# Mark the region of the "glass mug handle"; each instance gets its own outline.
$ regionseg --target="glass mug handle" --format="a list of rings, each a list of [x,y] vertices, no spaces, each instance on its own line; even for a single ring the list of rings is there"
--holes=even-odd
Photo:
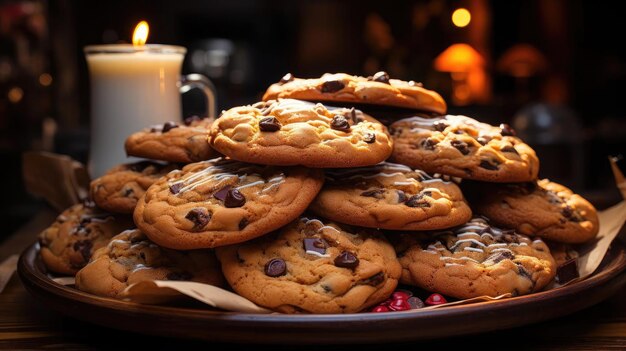
[[[182,94],[187,92],[195,88],[201,89],[204,93],[207,99],[207,115],[209,118],[213,118],[217,117],[216,90],[213,84],[206,76],[199,74],[193,73],[195,74],[184,75],[181,77],[181,81],[180,92]]]

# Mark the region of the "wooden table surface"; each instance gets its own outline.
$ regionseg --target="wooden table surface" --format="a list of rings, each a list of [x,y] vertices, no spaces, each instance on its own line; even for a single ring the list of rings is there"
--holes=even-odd
[[[53,311],[41,304],[27,293],[16,275],[13,275],[6,288],[0,295],[0,349],[21,350],[29,349],[79,350],[117,349],[130,345],[125,339],[139,343],[143,349],[218,349],[233,348],[228,345],[141,335],[102,327],[75,320]],[[476,345],[484,349],[529,350],[626,350],[626,287],[612,297],[593,307],[561,318],[541,323],[513,329],[482,334],[416,343],[377,345],[359,345],[357,349],[386,349],[390,347],[408,349],[426,348],[431,349],[463,348],[467,345]],[[54,214],[50,211],[42,211],[31,222],[0,244],[0,263],[9,255],[18,253],[33,241],[37,233],[54,219]],[[343,349],[353,349],[354,346],[328,346],[297,347],[302,350],[323,348],[324,350]],[[291,346],[273,345],[275,346],[254,346],[254,351],[259,349],[278,350],[295,348]]]

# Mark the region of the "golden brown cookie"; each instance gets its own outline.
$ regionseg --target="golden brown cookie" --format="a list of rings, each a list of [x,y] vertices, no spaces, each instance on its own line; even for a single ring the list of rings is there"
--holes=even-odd
[[[462,178],[492,182],[520,182],[536,180],[539,168],[539,161],[534,151],[526,144],[516,137],[514,130],[505,124],[495,127],[464,116],[447,115],[443,117],[433,118],[412,117],[395,122],[390,127],[394,141],[394,148],[392,159],[396,162],[431,173],[441,173]]]
[[[101,296],[122,298],[124,289],[130,285],[141,281],[162,280],[178,280],[199,282],[216,286],[223,286],[224,280],[219,265],[212,250],[178,251],[162,248],[152,242],[138,229],[126,231],[112,238],[109,244],[95,252],[89,264],[79,271],[76,275],[76,287],[80,290]]]
[[[539,291],[555,277],[556,265],[546,244],[539,239],[533,240],[512,230],[505,230],[490,226],[484,218],[474,218],[466,224],[448,231],[405,234],[396,246],[400,262],[403,268],[401,282],[418,286],[427,290],[462,299],[486,295],[493,297],[508,293],[517,296]]]
[[[211,128],[211,146],[230,158],[246,162],[273,165],[300,165],[315,168],[355,167],[375,164],[384,160],[390,156],[392,149],[392,143],[385,127],[377,121],[355,109],[337,108],[291,99],[279,99],[231,109],[224,112]]]
[[[161,177],[173,170],[179,167],[174,164],[165,164],[149,161],[141,161],[135,163],[123,164],[115,167],[110,170],[104,175],[92,181],[90,185],[90,196],[98,207],[110,212],[132,214],[138,200],[144,193],[146,189]]]
[[[548,240],[566,243],[582,243],[593,239],[599,231],[599,223],[596,210],[593,205],[579,195],[574,193],[569,189],[559,184],[544,179],[536,182],[497,185],[489,184],[472,184],[472,204],[477,212],[490,218],[495,224],[510,228],[514,228],[517,232],[528,235],[535,235]]]
[[[311,101],[339,102],[343,105],[351,103],[368,104],[399,107],[441,114],[446,113],[446,104],[442,97],[436,92],[423,88],[422,84],[411,81],[405,81],[394,79],[390,79],[388,74],[384,72],[379,72],[371,77],[364,77],[349,75],[344,73],[326,74],[319,78],[309,79],[300,79],[288,74],[277,83],[270,86],[263,97],[263,101],[285,98],[297,99]]]
[[[311,206],[311,210],[324,217],[339,222],[366,227],[399,230],[428,230],[448,228],[464,223],[471,218],[472,213],[456,183],[431,176],[421,170],[413,170],[407,166],[390,163],[382,163],[374,166],[348,169],[327,170],[325,185]]]
[[[384,300],[393,292],[397,284],[401,269],[392,246],[377,231],[343,227],[330,222],[302,217],[277,233],[246,243],[218,248],[216,252],[227,280],[237,293],[262,306],[284,313],[349,313],[358,312]]]
[[[40,253],[44,263],[49,270],[55,273],[73,275],[87,263],[95,251],[108,243],[111,238],[124,230],[135,227],[130,218],[123,216],[115,216],[93,207],[78,204],[69,208],[59,215],[54,223],[39,234]]]
[[[278,168],[269,166],[247,164],[236,161],[219,158],[212,160],[187,165],[180,171],[174,171],[153,184],[139,201],[134,213],[135,223],[151,240],[164,247],[175,249],[190,249],[209,248],[242,242],[269,233],[292,221],[304,211],[319,191],[323,182],[323,174],[321,170],[293,167]]]
[[[125,148],[127,155],[151,159],[171,162],[188,163],[206,160],[219,156],[208,144],[208,137],[210,125],[213,123],[213,119],[209,118],[201,119],[196,117],[192,117],[185,120],[183,125],[173,122],[168,122],[162,125],[156,125],[133,134],[128,137],[125,143]]]

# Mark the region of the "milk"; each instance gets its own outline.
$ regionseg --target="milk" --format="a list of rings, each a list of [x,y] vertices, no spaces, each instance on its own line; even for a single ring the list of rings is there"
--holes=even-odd
[[[134,161],[126,157],[124,142],[129,135],[151,125],[172,121],[180,122],[182,113],[179,83],[182,63],[185,51],[183,47],[161,46],[153,46],[143,50],[137,50],[129,45],[88,46],[85,50],[89,70],[91,87],[91,138],[89,167],[92,178],[100,176],[108,169],[120,163]]]

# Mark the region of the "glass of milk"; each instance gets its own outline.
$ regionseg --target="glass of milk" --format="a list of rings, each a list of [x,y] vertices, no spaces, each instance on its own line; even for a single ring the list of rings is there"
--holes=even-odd
[[[185,47],[166,45],[147,45],[135,46],[128,44],[87,46],[84,50],[89,70],[91,90],[91,138],[89,164],[90,175],[95,178],[102,175],[110,168],[118,164],[131,161],[126,155],[124,148],[124,142],[129,135],[152,125],[161,124],[169,121],[180,122],[182,118],[181,94],[193,88],[200,88],[205,92],[207,99],[208,117],[216,117],[216,103],[215,88],[207,78],[197,73],[181,77],[181,68],[186,51]]]

